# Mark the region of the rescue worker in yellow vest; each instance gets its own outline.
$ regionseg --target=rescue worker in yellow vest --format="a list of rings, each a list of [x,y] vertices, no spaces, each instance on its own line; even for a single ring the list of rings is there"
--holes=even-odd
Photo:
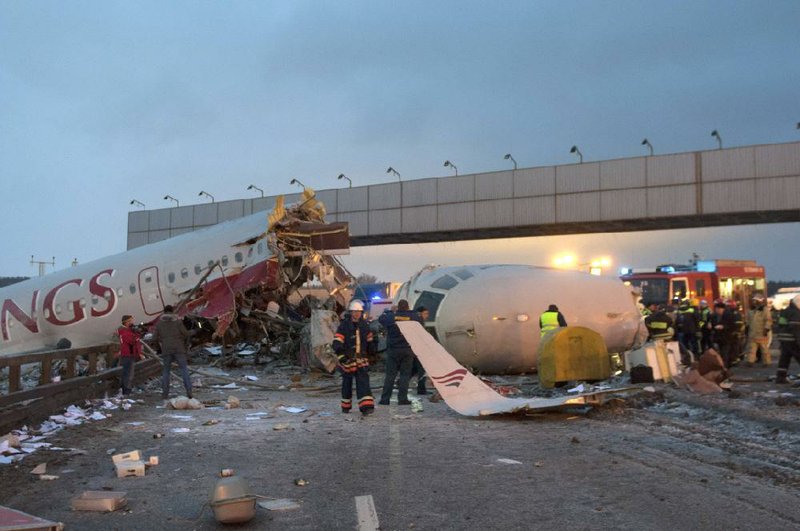
[[[558,308],[555,304],[550,304],[547,311],[541,314],[539,320],[539,324],[541,332],[540,337],[542,337],[548,332],[556,329],[560,327],[566,327],[567,325],[565,318],[560,312]]]
[[[747,366],[752,367],[756,360],[757,355],[760,351],[761,357],[761,361],[764,366],[770,366],[772,361],[769,345],[769,334],[772,328],[772,319],[770,311],[763,296],[758,295],[753,298],[753,307],[750,313],[748,321],[747,352]]]
[[[781,351],[776,378],[776,384],[782,384],[789,383],[787,376],[790,363],[793,358],[800,364],[800,295],[793,298],[785,309],[780,312],[778,323],[778,337]]]
[[[645,324],[650,334],[650,339],[655,340],[670,340],[674,334],[673,323],[672,319],[666,311],[666,307],[663,305],[659,305],[656,311],[645,319]]]
[[[337,329],[332,346],[338,358],[337,366],[342,374],[341,409],[343,413],[349,413],[352,407],[352,387],[355,380],[359,409],[364,416],[371,414],[374,410],[374,399],[371,393],[368,368],[369,364],[367,356],[374,353],[376,348],[372,333],[366,320],[362,318],[363,310],[363,302],[356,300],[352,300],[348,307],[350,314],[343,319]]]

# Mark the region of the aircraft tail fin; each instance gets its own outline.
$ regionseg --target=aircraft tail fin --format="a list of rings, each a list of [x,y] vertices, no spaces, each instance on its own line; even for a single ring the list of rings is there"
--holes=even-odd
[[[455,360],[423,327],[420,323],[413,321],[396,323],[401,332],[422,364],[428,376],[449,407],[462,415],[473,416],[480,416],[498,413],[508,413],[520,410],[546,410],[565,406],[586,404],[587,395],[551,398],[505,398],[483,382]]]

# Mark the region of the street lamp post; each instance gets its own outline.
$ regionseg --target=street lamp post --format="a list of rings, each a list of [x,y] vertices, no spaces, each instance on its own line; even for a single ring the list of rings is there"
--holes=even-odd
[[[648,147],[650,156],[653,156],[654,152],[653,147],[647,138],[645,138],[640,144]]]
[[[264,191],[258,187],[256,187],[256,186],[252,184],[247,187],[247,190],[256,190],[260,192],[262,199],[264,196]]]
[[[386,173],[389,174],[393,174],[397,177],[399,181],[402,181],[401,176],[394,168],[390,166],[390,167],[387,168]]]
[[[455,164],[448,160],[447,159],[444,163],[444,167],[450,167],[454,169],[455,175],[456,176],[458,176],[458,169]]]
[[[509,153],[507,153],[504,157],[505,160],[511,160],[514,166],[514,170],[517,170],[517,163],[513,156]]]
[[[145,208],[145,204],[135,199],[133,199],[130,201],[130,205],[136,205],[142,207],[143,209]]]
[[[349,185],[349,186],[347,187],[352,188],[352,183],[351,179],[342,173],[343,174],[339,174],[337,178],[339,180],[345,179],[348,181]]]
[[[718,143],[718,149],[722,149],[722,140],[718,130],[714,130],[711,132],[711,136],[716,138],[716,139]]]
[[[168,194],[169,195],[164,196],[163,200],[173,200],[179,208],[180,204],[178,200],[172,196]]]
[[[215,201],[214,196],[204,191],[200,191],[198,195],[199,196],[206,196],[211,199],[211,202],[214,203]]]
[[[302,182],[295,178],[294,178],[290,181],[290,185],[297,184],[301,186],[301,187],[305,189],[306,188],[304,184]]]
[[[573,153],[578,155],[579,159],[579,163],[583,163],[583,156],[581,152],[577,146],[573,145],[570,150],[570,153]]]

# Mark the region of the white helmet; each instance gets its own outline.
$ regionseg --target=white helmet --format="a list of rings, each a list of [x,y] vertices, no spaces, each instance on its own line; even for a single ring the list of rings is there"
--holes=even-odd
[[[363,311],[364,309],[363,303],[359,300],[354,299],[349,303],[348,310],[351,311]]]

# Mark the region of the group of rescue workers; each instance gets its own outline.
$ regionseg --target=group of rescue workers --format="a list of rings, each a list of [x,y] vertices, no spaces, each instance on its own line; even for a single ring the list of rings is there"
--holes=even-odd
[[[717,350],[727,368],[739,363],[744,354],[748,368],[760,361],[765,368],[771,366],[770,342],[774,323],[781,351],[776,378],[776,383],[787,383],[789,364],[793,358],[800,364],[800,295],[794,297],[774,322],[772,312],[763,296],[757,295],[752,300],[753,305],[746,323],[741,310],[734,301],[715,300],[712,310],[704,299],[694,306],[687,300],[674,299],[671,306],[652,304],[643,310],[648,331],[652,340],[677,340],[686,354],[685,362],[696,360],[708,349]],[[369,377],[369,358],[377,355],[377,342],[364,311],[364,303],[354,298],[336,331],[332,347],[337,356],[337,369],[342,374],[341,407],[342,413],[349,413],[353,406],[352,397],[355,382],[358,407],[363,415],[370,415],[376,408]],[[387,345],[385,376],[379,404],[388,406],[397,378],[398,404],[409,405],[408,388],[412,375],[417,374],[417,395],[426,394],[425,371],[396,323],[413,320],[424,325],[428,318],[428,310],[421,306],[412,311],[406,299],[379,316],[378,321],[387,332]],[[190,333],[168,305],[155,328],[154,339],[164,360],[162,379],[162,397],[169,397],[170,368],[174,360],[179,366],[187,395],[191,397],[192,389],[187,367],[186,343]],[[140,333],[135,329],[133,316],[125,315],[118,331],[120,342],[120,363],[123,369],[121,391],[126,395],[131,392],[134,362],[141,358]],[[538,320],[542,336],[555,329],[568,326],[557,305],[550,305]]]
[[[735,301],[718,299],[713,302],[713,310],[706,301],[702,300],[695,306],[687,299],[682,300],[675,298],[670,306],[653,304],[643,310],[646,325],[652,340],[678,340],[688,360],[698,359],[702,353],[711,348],[718,352],[727,369],[741,362],[744,357],[745,366],[752,367],[759,361],[765,368],[772,365],[770,346],[772,332],[776,331],[781,350],[776,383],[786,383],[790,361],[794,358],[800,365],[800,296],[794,298],[786,308],[779,312],[777,321],[773,320],[773,312],[762,295],[755,295],[752,300],[752,307],[745,323],[742,310]]]

